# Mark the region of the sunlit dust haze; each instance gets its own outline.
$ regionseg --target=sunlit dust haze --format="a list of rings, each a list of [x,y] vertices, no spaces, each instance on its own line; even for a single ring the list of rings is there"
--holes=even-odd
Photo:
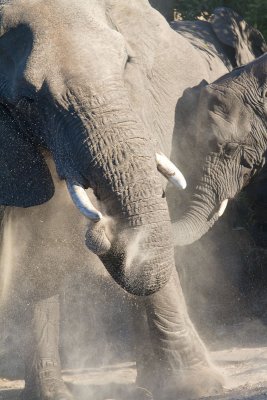
[[[142,244],[145,240],[147,234],[144,228],[143,230],[138,232],[129,242],[126,251],[126,268],[130,269],[133,263],[139,266],[139,268],[142,268],[142,263],[148,261],[150,257],[153,257],[153,254],[150,254],[149,250],[145,249],[143,245]]]
[[[8,209],[10,210],[6,210],[5,215],[1,224],[2,236],[1,242],[0,263],[0,308],[7,299],[7,296],[11,278],[14,265],[16,261],[15,252],[16,228],[16,223],[13,217],[12,209]]]

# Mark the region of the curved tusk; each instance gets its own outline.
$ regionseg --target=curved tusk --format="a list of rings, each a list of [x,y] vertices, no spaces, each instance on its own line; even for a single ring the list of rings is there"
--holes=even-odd
[[[94,207],[89,198],[84,188],[78,184],[70,181],[66,180],[66,184],[71,197],[75,205],[83,215],[94,222],[99,222],[102,218],[102,214]]]
[[[226,199],[221,203],[218,213],[218,214],[220,218],[224,213],[228,203],[228,199]]]
[[[158,171],[173,184],[180,189],[185,189],[187,185],[186,181],[183,175],[179,169],[163,154],[161,153],[156,153],[156,160]]]

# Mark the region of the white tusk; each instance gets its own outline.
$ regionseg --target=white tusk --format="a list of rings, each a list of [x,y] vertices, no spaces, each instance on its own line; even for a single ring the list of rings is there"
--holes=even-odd
[[[94,207],[89,198],[84,188],[78,184],[70,181],[66,180],[67,187],[71,197],[75,205],[84,216],[93,221],[96,222],[100,221],[102,218],[102,214]]]
[[[187,185],[186,181],[183,175],[179,169],[163,154],[161,153],[156,153],[156,157],[157,167],[160,173],[165,177],[173,184],[180,189],[185,189]]]
[[[228,199],[226,199],[221,203],[218,213],[218,214],[220,218],[224,213],[228,203]]]

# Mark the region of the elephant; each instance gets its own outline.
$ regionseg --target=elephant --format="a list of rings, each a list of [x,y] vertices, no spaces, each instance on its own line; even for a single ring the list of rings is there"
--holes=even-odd
[[[195,116],[197,120],[198,129],[196,133],[196,141],[205,140],[205,150],[200,175],[187,210],[184,214],[173,226],[177,245],[186,245],[194,242],[204,235],[223,214],[227,206],[229,200],[233,199],[244,187],[251,185],[254,189],[254,202],[259,205],[261,213],[265,203],[266,193],[265,189],[266,173],[265,162],[267,146],[267,137],[266,133],[267,121],[266,107],[267,59],[267,53],[244,66],[237,68],[213,82],[199,89],[196,101],[197,106]]]
[[[258,30],[251,26],[239,15],[235,11],[225,7],[218,7],[213,12],[209,21],[195,20],[197,21],[175,21],[170,24],[173,29],[185,38],[197,49],[199,53],[206,60],[208,68],[215,68],[223,62],[224,68],[224,73],[220,67],[218,77],[236,68],[246,64],[267,51],[267,45],[262,35]],[[177,133],[173,135],[172,152],[171,159],[181,167],[188,179],[189,190],[181,196],[179,207],[173,200],[170,205],[173,210],[173,218],[179,218],[188,200],[188,196],[195,185],[199,164],[202,160],[196,160],[205,150],[203,149],[205,140],[200,139],[198,148],[196,150],[196,137],[195,135],[198,130],[196,118],[192,117],[198,106],[199,94],[203,86],[212,82],[201,75],[197,86],[188,86],[181,97],[179,97],[176,108],[176,117],[175,130]],[[192,157],[195,161],[187,163]],[[169,195],[170,199],[174,196]]]
[[[213,64],[216,59],[222,61],[229,71],[236,67],[246,64],[267,51],[266,43],[261,33],[255,28],[247,23],[240,15],[230,8],[224,7],[217,7],[213,12],[208,21],[199,20],[193,21],[174,21],[169,24],[174,30],[185,38],[206,58],[206,62]]]
[[[190,172],[194,175],[194,179],[190,179],[191,186],[187,198],[187,207],[176,214],[175,219],[182,222],[174,224],[174,230],[177,245],[196,243],[181,251],[193,253],[192,258],[201,248],[204,254],[203,258],[208,253],[207,246],[213,243],[218,250],[216,256],[221,257],[218,262],[219,266],[214,270],[215,259],[210,268],[216,274],[215,278],[210,278],[212,282],[210,285],[212,293],[208,300],[213,298],[214,294],[219,292],[219,298],[217,308],[213,316],[213,322],[217,317],[216,313],[224,313],[225,318],[235,318],[245,310],[250,310],[251,315],[258,315],[261,319],[263,314],[262,300],[258,300],[262,294],[264,285],[264,275],[260,266],[264,265],[265,260],[266,234],[266,218],[265,214],[266,198],[266,165],[263,157],[257,173],[251,175],[248,167],[244,177],[247,181],[242,188],[242,193],[238,194],[241,188],[229,197],[233,199],[228,210],[222,221],[209,234],[205,234],[213,224],[212,216],[219,220],[227,204],[227,198],[218,208],[211,211],[208,217],[204,210],[210,194],[205,191],[211,189],[215,197],[213,201],[219,201],[220,190],[236,190],[231,186],[238,177],[229,176],[226,171],[224,178],[218,183],[211,162],[209,171],[204,169],[207,165],[207,158],[214,156],[210,152],[218,143],[219,158],[226,163],[227,155],[227,148],[223,150],[224,144],[231,153],[231,136],[232,128],[243,111],[233,110],[234,115],[227,111],[227,107],[212,86],[204,82],[202,87],[196,87],[187,91],[184,101],[182,114],[190,121],[192,151],[191,155],[187,152],[188,159],[194,157],[195,165]],[[222,117],[229,118],[229,127],[220,125],[219,120],[211,117],[213,110],[219,110],[225,108]],[[231,93],[232,80],[237,81],[234,70],[228,77],[226,92],[230,102],[233,98],[234,89]],[[236,127],[240,135],[236,142],[245,146],[249,136],[239,123],[240,130]],[[189,309],[196,308],[196,314],[202,308],[194,307],[198,300],[196,295],[189,303]],[[211,187],[201,188],[204,192],[199,193],[198,189],[205,183],[211,182]],[[190,235],[186,238],[187,231],[182,233],[183,227],[187,228],[190,222]],[[240,169],[240,185],[242,186],[242,173],[246,170],[244,165]],[[244,108],[248,107],[247,115],[253,111],[248,100]],[[221,146],[221,140],[218,135],[224,133],[226,142]],[[197,283],[191,282],[190,293],[196,288]],[[209,267],[205,266],[201,273],[204,277]],[[248,87],[253,76],[248,74],[246,78],[248,82]],[[231,298],[229,306],[225,305],[225,298]],[[242,93],[238,93],[236,99],[237,105]],[[197,211],[197,206],[202,203],[204,208]],[[244,304],[239,303],[240,296],[244,298]],[[193,214],[195,214],[197,225],[194,226]],[[209,173],[213,175],[213,182],[210,181]],[[192,107],[189,113],[188,100]],[[212,101],[208,94],[214,94]],[[184,274],[190,274],[188,268]],[[251,128],[252,134],[257,129]],[[266,121],[263,114],[262,123]],[[239,314],[234,313],[234,307]],[[246,74],[246,67],[242,73]],[[247,137],[241,135],[243,131]],[[247,157],[244,149],[244,158]],[[207,320],[212,321],[209,315]],[[245,160],[240,163],[245,165]],[[229,166],[231,157],[229,155]],[[232,173],[236,173],[233,168]],[[202,318],[205,314],[205,309]]]
[[[46,207],[64,211],[66,186],[75,205],[89,221],[86,236],[86,246],[97,255],[115,281],[124,289],[133,295],[148,296],[143,298],[152,346],[157,358],[155,367],[138,373],[140,386],[147,386],[145,375],[150,373],[151,387],[155,398],[170,400],[182,392],[184,397],[201,395],[221,389],[221,379],[213,369],[204,345],[189,318],[175,266],[170,217],[164,193],[165,183],[159,172],[180,186],[185,188],[185,182],[180,173],[169,161],[173,136],[179,136],[175,116],[177,102],[186,88],[198,85],[201,80],[212,81],[229,70],[220,56],[211,58],[209,53],[201,52],[191,41],[171,29],[163,17],[150,6],[147,0],[123,1],[114,0],[83,2],[18,0],[14,2],[4,1],[1,6],[0,67],[1,128],[0,141],[0,204],[33,219],[32,245],[39,260],[37,265],[30,261],[26,268],[31,274],[32,289],[29,296],[29,308],[27,317],[33,338],[31,342],[31,354],[27,354],[24,398],[38,398],[48,400],[65,400],[73,398],[62,382],[58,343],[58,323],[59,317],[58,294],[64,270],[64,261],[61,268],[52,260],[45,260],[46,255],[41,246],[44,241],[50,241],[54,233],[43,227],[47,218]],[[83,232],[84,227],[77,217],[70,217],[70,224]],[[40,279],[42,267],[47,272],[45,278]],[[138,252],[132,252],[132,243],[137,244]],[[64,243],[64,223],[60,232]],[[92,188],[90,196],[85,191]]]

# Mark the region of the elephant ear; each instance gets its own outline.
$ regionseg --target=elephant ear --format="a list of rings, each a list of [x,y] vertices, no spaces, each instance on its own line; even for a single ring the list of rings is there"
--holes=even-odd
[[[250,62],[267,51],[267,45],[261,33],[256,29],[248,24],[241,16],[231,9],[224,7],[220,7],[215,9],[210,19],[211,24],[214,31],[219,40],[224,44],[235,50],[235,62],[237,67],[241,66]]]
[[[48,168],[41,154],[35,145],[27,138],[17,122],[13,117],[8,108],[1,105],[0,108],[0,163],[1,167],[0,172],[0,205],[23,207],[35,206],[43,203],[49,200],[54,195],[54,185]]]
[[[187,88],[184,92],[182,96],[178,101],[176,108],[176,123],[179,124],[179,131],[183,132],[178,136],[180,141],[182,136],[187,143],[189,141],[195,144],[196,140],[196,133],[198,132],[197,125],[197,112],[199,104],[200,95],[203,88],[209,84],[204,78],[199,84],[191,88]]]
[[[195,147],[198,146],[199,138],[199,134],[197,114],[202,89],[209,83],[205,80],[202,80],[199,84],[191,88],[187,88],[183,93],[182,97],[178,100],[175,115],[175,125],[179,128],[174,131],[172,146],[172,152],[171,157],[173,161],[181,166],[188,176],[192,176],[192,172],[196,164],[187,161],[194,158],[196,154],[200,155],[200,149]],[[205,142],[205,138],[201,138],[201,143]]]
[[[168,42],[170,29],[169,25],[163,16],[158,11],[153,8],[147,0],[137,0],[133,1],[117,0],[106,0],[106,14],[113,28],[122,34],[125,40],[126,47],[131,63],[138,64],[139,68],[143,69],[149,74],[153,68],[155,60],[155,55],[158,51],[159,54],[163,53],[166,58],[166,49],[170,48],[170,43]]]

